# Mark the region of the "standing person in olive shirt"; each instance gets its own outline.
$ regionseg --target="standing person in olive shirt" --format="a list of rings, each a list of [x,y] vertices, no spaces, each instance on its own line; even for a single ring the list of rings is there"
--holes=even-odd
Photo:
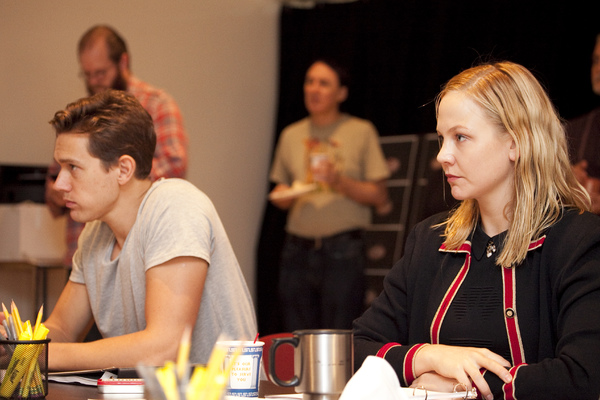
[[[350,329],[352,320],[361,314],[364,304],[364,268],[366,263],[363,230],[371,221],[371,207],[382,208],[389,203],[386,184],[389,173],[379,142],[376,128],[368,121],[340,112],[340,106],[348,96],[348,82],[346,71],[331,60],[318,60],[311,65],[306,74],[304,85],[304,100],[309,116],[285,128],[281,135],[269,177],[276,185],[271,194],[273,205],[288,211],[286,229],[287,234],[282,253],[279,289],[284,318],[284,330],[289,331],[312,328],[331,328]],[[317,189],[299,196],[285,196],[299,184],[316,186]]]

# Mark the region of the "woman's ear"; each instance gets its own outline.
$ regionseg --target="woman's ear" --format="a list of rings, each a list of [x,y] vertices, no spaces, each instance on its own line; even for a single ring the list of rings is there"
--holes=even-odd
[[[511,144],[509,150],[509,157],[510,161],[515,162],[518,160],[519,156],[519,151],[515,142],[514,139],[511,139]]]
[[[118,180],[121,185],[126,183],[134,177],[136,168],[136,162],[131,156],[127,155],[122,155],[118,161]]]

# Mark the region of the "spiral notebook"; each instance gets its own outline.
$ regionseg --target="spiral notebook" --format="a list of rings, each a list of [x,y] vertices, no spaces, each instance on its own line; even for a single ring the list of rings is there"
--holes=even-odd
[[[423,389],[419,389],[403,387],[399,392],[397,399],[400,400],[406,399],[413,400],[423,400],[446,399],[454,399],[458,400],[469,399],[476,399],[477,397],[476,392],[442,392],[428,391]],[[303,394],[283,394],[281,395],[269,395],[265,396],[265,399],[290,399],[303,400]]]

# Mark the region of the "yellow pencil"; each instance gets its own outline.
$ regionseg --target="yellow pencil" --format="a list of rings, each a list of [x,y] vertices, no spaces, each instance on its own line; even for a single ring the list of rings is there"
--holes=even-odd
[[[2,307],[4,315],[6,321],[8,322],[10,314],[9,313],[4,303],[2,303]]]
[[[19,336],[19,340],[33,340],[33,332],[30,321],[28,319],[22,326],[21,335]]]
[[[187,369],[188,367],[189,356],[191,344],[191,328],[187,325],[183,333],[178,352],[177,363],[177,375],[180,380],[184,380],[188,373]]]
[[[40,323],[40,324],[33,334],[33,340],[45,340],[49,331],[49,329],[42,323]]]
[[[33,333],[35,334],[39,327],[41,323],[43,312],[43,304],[42,304],[38,313],[34,329]]]
[[[179,393],[177,385],[176,369],[174,363],[171,361],[167,361],[163,367],[156,369],[156,375],[157,379],[161,386],[164,394],[167,400],[179,400]]]
[[[14,319],[15,325],[16,325],[17,335],[20,336],[23,330],[22,323],[18,309],[15,304],[13,299],[11,303],[11,313]]]
[[[203,366],[199,365],[195,367],[190,379],[186,393],[186,399],[203,399],[203,394],[207,384],[205,377],[206,370]]]

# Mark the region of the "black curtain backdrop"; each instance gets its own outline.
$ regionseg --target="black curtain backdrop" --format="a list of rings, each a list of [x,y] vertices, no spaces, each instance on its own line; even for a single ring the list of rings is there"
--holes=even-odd
[[[280,18],[280,58],[278,110],[273,148],[282,129],[289,124],[305,116],[302,91],[304,74],[313,59],[323,56],[336,58],[348,68],[351,74],[350,96],[344,106],[351,114],[371,120],[382,136],[434,132],[436,120],[432,101],[444,83],[459,72],[482,61],[507,60],[519,63],[530,69],[546,88],[562,117],[568,119],[581,114],[600,104],[590,87],[590,61],[596,33],[600,32],[600,2],[563,1],[559,2],[523,1],[371,0],[342,4],[322,4],[310,9],[282,8]],[[277,299],[278,260],[283,239],[286,214],[267,203],[257,249],[257,308],[260,335],[281,331],[280,314]]]

